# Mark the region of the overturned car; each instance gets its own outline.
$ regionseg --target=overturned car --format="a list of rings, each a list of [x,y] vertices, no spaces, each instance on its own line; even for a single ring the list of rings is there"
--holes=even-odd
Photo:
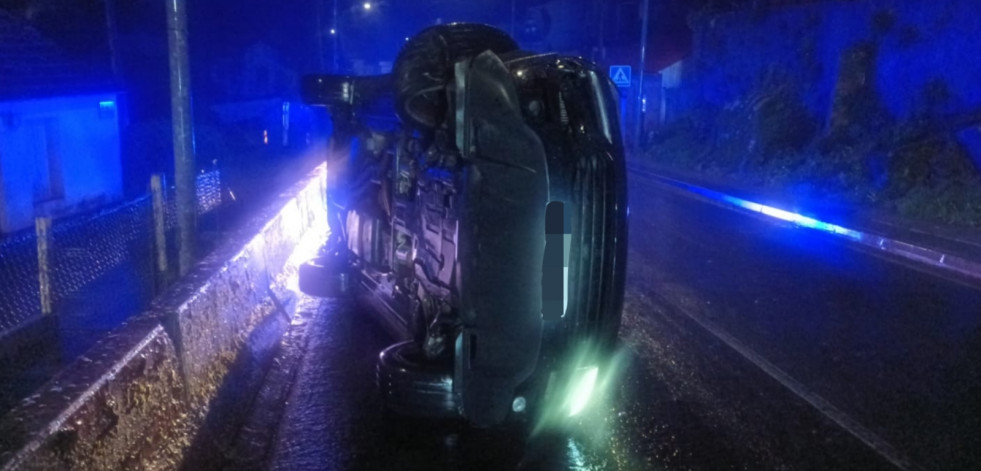
[[[337,157],[329,163],[329,218],[332,236],[318,257],[301,267],[300,287],[312,296],[356,296],[400,341],[380,353],[376,378],[387,409],[400,415],[461,418],[478,427],[496,426],[514,417],[531,417],[551,407],[571,417],[580,412],[618,335],[623,297],[626,248],[626,186],[616,89],[607,77],[583,59],[522,51],[506,33],[484,25],[449,24],[426,29],[405,44],[390,75],[360,77],[315,74],[302,79],[304,101],[327,108],[335,125],[330,152]]]

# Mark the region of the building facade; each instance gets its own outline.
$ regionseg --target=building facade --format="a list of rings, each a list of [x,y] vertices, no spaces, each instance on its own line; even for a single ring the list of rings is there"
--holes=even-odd
[[[111,79],[65,57],[59,49],[20,19],[0,11],[0,233],[9,233],[30,227],[38,216],[56,217],[100,206],[122,197],[118,100],[116,88]]]

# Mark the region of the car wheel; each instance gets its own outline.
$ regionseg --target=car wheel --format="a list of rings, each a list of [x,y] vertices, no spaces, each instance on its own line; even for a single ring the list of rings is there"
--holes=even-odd
[[[453,377],[452,364],[448,362],[435,363],[426,359],[420,347],[413,341],[406,341],[390,346],[381,352],[377,365],[377,380],[383,403],[386,411],[400,416],[438,418],[458,418],[460,414],[459,402],[453,391]]]
[[[309,260],[301,264],[298,268],[298,283],[300,291],[310,296],[328,298],[344,297],[349,293],[350,277],[348,261],[345,253],[331,253]]]
[[[441,122],[447,106],[445,88],[454,77],[454,64],[461,59],[479,54],[488,50],[499,54],[517,50],[519,46],[507,33],[486,25],[465,23],[432,26],[409,40],[401,51],[394,64],[393,71],[396,82],[396,106],[399,116],[405,123],[415,127],[429,129]]]

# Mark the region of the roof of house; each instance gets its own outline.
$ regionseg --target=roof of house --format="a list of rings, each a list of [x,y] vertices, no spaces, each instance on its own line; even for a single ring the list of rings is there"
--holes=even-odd
[[[115,91],[117,87],[109,74],[99,72],[96,68],[68,58],[59,47],[44,37],[24,20],[0,10],[0,100],[38,98]]]

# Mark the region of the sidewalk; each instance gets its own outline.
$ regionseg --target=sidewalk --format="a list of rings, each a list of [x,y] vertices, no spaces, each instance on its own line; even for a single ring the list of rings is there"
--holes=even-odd
[[[904,219],[896,215],[872,208],[860,208],[852,205],[838,204],[779,193],[771,189],[747,189],[734,184],[693,172],[687,172],[631,158],[628,162],[629,174],[648,178],[679,191],[725,207],[826,232],[874,250],[883,252],[961,278],[973,284],[981,284],[981,229],[955,228],[924,222]]]

